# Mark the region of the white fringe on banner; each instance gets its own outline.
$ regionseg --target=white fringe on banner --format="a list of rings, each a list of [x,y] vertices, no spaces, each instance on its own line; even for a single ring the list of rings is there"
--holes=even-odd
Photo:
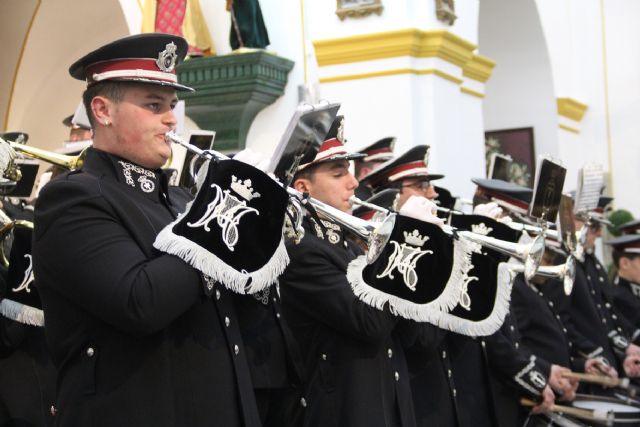
[[[513,282],[515,276],[507,263],[500,263],[498,267],[497,276],[497,284],[496,295],[493,308],[489,316],[484,319],[476,321],[458,317],[449,313],[441,313],[440,322],[435,326],[468,336],[486,336],[491,335],[500,329],[509,311],[510,300]],[[477,286],[482,286],[482,283],[478,283]]]
[[[2,299],[0,302],[0,314],[5,317],[24,324],[35,326],[44,326],[44,315],[42,310],[8,299]]]
[[[154,243],[154,247],[161,251],[177,256],[204,274],[223,284],[227,289],[240,294],[250,294],[258,292],[270,286],[284,272],[290,261],[283,239],[281,239],[277,249],[265,265],[253,272],[239,271],[230,266],[211,252],[185,237],[174,234],[172,228],[179,219],[168,225],[158,235]],[[247,288],[247,281],[252,280]]]
[[[369,285],[362,276],[363,269],[367,266],[365,255],[360,256],[349,263],[347,270],[347,278],[356,296],[362,301],[381,310],[387,302],[393,313],[405,318],[421,322],[427,322],[438,326],[442,320],[442,315],[456,307],[459,303],[464,285],[469,279],[468,273],[473,267],[471,257],[477,245],[463,238],[454,240],[454,260],[450,276],[443,292],[433,301],[423,304],[417,304],[409,301],[383,292]]]

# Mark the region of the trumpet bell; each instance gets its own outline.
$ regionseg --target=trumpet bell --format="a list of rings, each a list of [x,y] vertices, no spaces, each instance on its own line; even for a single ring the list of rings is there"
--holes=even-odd
[[[388,242],[391,236],[396,220],[396,214],[393,213],[386,216],[386,217],[369,235],[368,242],[367,263],[370,264],[376,261],[382,252],[385,246]]]
[[[565,265],[564,272],[563,285],[564,291],[567,296],[571,294],[574,285],[576,274],[576,260],[574,256],[570,255],[567,260]]]
[[[524,274],[527,281],[530,281],[535,275],[537,270],[540,265],[541,261],[545,251],[545,241],[543,235],[538,235],[530,245],[528,250],[526,254],[524,254],[525,258],[524,265]]]

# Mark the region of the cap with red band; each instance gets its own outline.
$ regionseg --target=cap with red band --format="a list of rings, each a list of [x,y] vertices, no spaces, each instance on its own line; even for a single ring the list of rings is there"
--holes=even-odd
[[[86,55],[71,66],[69,70],[72,77],[81,80],[85,80],[89,86],[105,81],[131,81],[149,84],[154,84],[173,87],[178,90],[193,91],[193,89],[177,82],[176,66],[185,59],[188,47],[187,42],[181,37],[167,34],[153,33],[145,33],[119,39],[100,48]]]
[[[361,180],[370,184],[375,191],[384,188],[394,182],[407,178],[422,178],[426,180],[435,180],[443,178],[444,175],[429,173],[428,166],[428,160],[429,146],[425,145],[420,145],[412,148],[397,158],[388,161],[372,172]]]
[[[319,150],[314,159],[310,162],[299,166],[298,171],[302,170],[310,166],[324,162],[336,160],[349,160],[358,159],[366,156],[366,154],[360,153],[349,153],[346,149],[343,142],[344,116],[336,116],[336,117]]]
[[[384,162],[389,160],[393,158],[393,151],[395,143],[396,138],[392,137],[385,137],[366,147],[359,151],[367,155],[361,161],[368,162]]]
[[[485,179],[475,178],[471,181],[476,184],[478,194],[496,202],[502,207],[514,212],[525,214],[528,212],[529,204],[533,193],[532,189],[509,182],[497,179]]]
[[[633,254],[640,254],[640,235],[636,234],[628,234],[612,239],[605,243],[612,247],[616,250],[621,252]]]

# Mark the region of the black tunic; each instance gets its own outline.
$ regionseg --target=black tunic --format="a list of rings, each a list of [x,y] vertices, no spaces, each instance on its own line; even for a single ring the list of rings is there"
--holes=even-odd
[[[322,221],[326,229],[306,218],[304,222],[306,233],[300,244],[288,244],[291,263],[279,281],[284,314],[299,344],[308,377],[304,397],[306,426],[338,426],[361,427],[415,426],[406,360],[399,337],[394,330],[399,321],[387,311],[380,311],[361,302],[354,294],[346,278],[347,264],[362,252],[356,245],[344,239],[340,227],[328,221]]]
[[[234,295],[243,339],[247,352],[247,360],[263,426],[287,426],[294,427],[302,424],[303,409],[300,403],[303,374],[300,352],[284,317],[276,284],[254,295]]]
[[[36,205],[33,253],[34,267],[44,308],[47,340],[59,374],[56,404],[56,423],[60,426],[168,426],[259,426],[256,407],[232,298],[223,288],[204,285],[199,273],[179,258],[156,251],[152,245],[158,232],[184,208],[188,197],[167,187],[166,178],[161,171],[150,171],[98,150],[90,148],[82,169],[51,182],[43,190]]]
[[[609,336],[624,333],[622,326],[618,324],[617,318],[604,301],[601,289],[594,281],[599,281],[600,275],[596,277],[592,276],[593,260],[592,255],[586,254],[584,263],[576,263],[576,275],[572,292],[569,296],[565,295],[562,286],[545,286],[538,288],[547,299],[553,303],[565,327],[571,323],[580,335],[587,338],[598,348],[602,348],[601,353],[588,355],[589,357],[602,356],[614,365],[617,360],[616,351]],[[621,372],[621,364],[617,364],[616,368]]]
[[[543,295],[542,289],[553,287],[557,290],[562,288],[562,283],[555,279],[549,279],[539,285],[528,285],[521,274],[515,278],[512,294],[512,311],[516,317],[523,343],[527,348],[550,363],[569,368],[573,370],[584,371],[584,364],[587,358],[592,358],[600,355],[603,349],[592,342],[577,331],[570,317],[561,320],[561,316],[553,302],[546,299]]]
[[[614,284],[609,288],[607,292],[616,311],[627,319],[632,329],[631,338],[635,345],[640,344],[640,284],[634,283],[619,276],[614,280]]]

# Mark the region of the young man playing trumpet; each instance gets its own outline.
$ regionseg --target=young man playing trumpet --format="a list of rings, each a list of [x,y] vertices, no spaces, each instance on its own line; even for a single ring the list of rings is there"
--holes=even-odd
[[[161,169],[172,151],[165,134],[175,129],[177,122],[173,110],[177,102],[176,90],[192,90],[178,83],[175,67],[188,53],[184,38],[163,34],[141,34],[118,40],[89,53],[70,67],[70,75],[88,84],[83,97],[95,133],[93,148],[89,148],[82,168],[59,177],[44,188],[36,205],[33,249],[34,269],[43,304],[46,327],[45,332],[58,373],[56,402],[52,402],[51,413],[57,426],[152,426],[163,427],[190,426],[260,426],[234,305],[226,290],[215,285],[182,259],[154,249],[153,244],[159,232],[185,209],[187,193],[169,187],[167,177]]]
[[[401,322],[386,309],[382,311],[363,303],[354,295],[346,276],[347,265],[363,251],[348,238],[340,223],[319,214],[306,216],[304,220],[305,236],[298,245],[288,244],[291,262],[280,281],[280,290],[284,313],[300,345],[308,377],[303,400],[305,407],[305,426],[329,426],[376,427],[415,426],[409,379],[404,353],[396,329]],[[294,188],[345,213],[351,213],[350,199],[359,183],[349,171],[349,161],[361,155],[346,152],[341,140],[341,127],[342,117],[338,117],[313,161],[299,167],[292,184]]]

